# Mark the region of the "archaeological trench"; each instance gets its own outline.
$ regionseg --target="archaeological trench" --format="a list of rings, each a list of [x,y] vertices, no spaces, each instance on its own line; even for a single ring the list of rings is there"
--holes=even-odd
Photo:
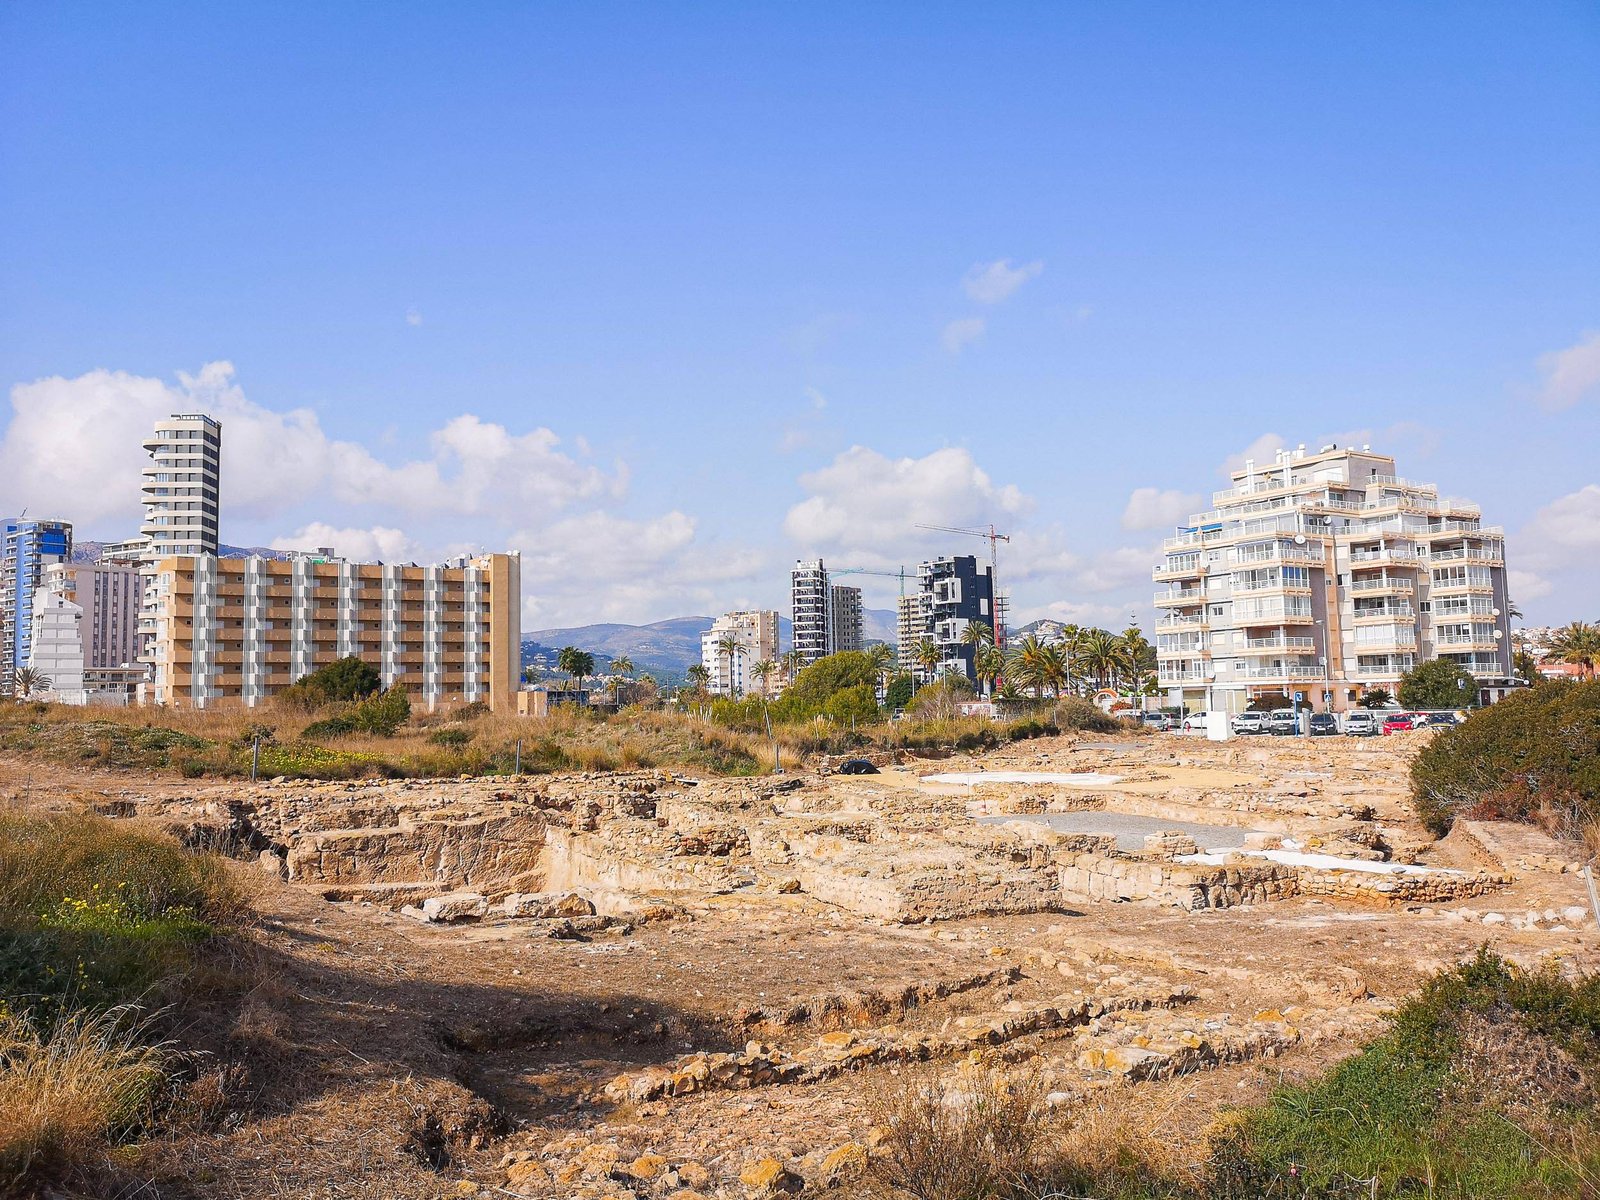
[[[1600,943],[1577,867],[1559,845],[1524,827],[1463,821],[1441,842],[1426,835],[1406,800],[1406,765],[1420,738],[1204,741],[1167,736],[1037,740],[974,758],[881,760],[882,774],[709,779],[652,771],[449,782],[268,783],[236,788],[105,789],[106,812],[157,817],[196,842],[214,841],[260,863],[269,887],[305,896],[352,947],[369,939],[404,977],[492,988],[491,1018],[395,1012],[394,1022],[446,1035],[454,1081],[496,1113],[492,1131],[441,1152],[435,1166],[517,1197],[739,1197],[825,1190],[863,1169],[881,1136],[869,1098],[900,1081],[986,1066],[1042,1076],[1053,1104],[1074,1106],[1165,1087],[1193,1097],[1352,1051],[1427,973],[1489,941],[1512,959],[1593,968]]]

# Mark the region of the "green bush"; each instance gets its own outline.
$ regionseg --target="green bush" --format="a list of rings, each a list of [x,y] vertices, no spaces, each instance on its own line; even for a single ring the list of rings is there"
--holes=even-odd
[[[370,696],[306,727],[302,732],[302,737],[312,739],[342,736],[358,732],[391,737],[410,716],[410,703],[404,688],[398,684],[383,693]]]
[[[904,710],[910,702],[915,690],[914,679],[908,672],[895,675],[889,680],[886,689],[884,706],[891,712]]]
[[[867,653],[850,651],[824,657],[801,670],[795,680],[772,706],[773,722],[798,723],[825,714],[829,701],[838,693],[863,686],[875,691],[878,670],[874,661]],[[846,701],[844,707],[853,713],[859,709],[859,703]]]
[[[1472,707],[1477,704],[1478,690],[1474,677],[1453,661],[1446,659],[1424,661],[1402,676],[1399,687],[1399,702],[1405,709],[1446,710]]]
[[[880,715],[876,699],[875,684],[865,683],[842,689],[832,694],[823,705],[823,715],[838,725],[867,724],[876,722]]]
[[[308,711],[327,704],[356,701],[378,692],[381,687],[381,675],[377,668],[352,655],[330,663],[305,676],[278,694],[278,702]]]
[[[1579,836],[1584,826],[1600,820],[1600,680],[1584,682],[1544,681],[1528,689],[1519,689],[1490,707],[1473,713],[1463,725],[1440,732],[1415,758],[1410,769],[1412,796],[1422,819],[1434,833],[1446,833],[1457,814],[1538,822],[1559,835]]]
[[[430,744],[447,748],[459,749],[465,746],[473,740],[474,734],[468,730],[457,728],[450,728],[434,731],[428,735],[427,740]]]
[[[46,1017],[58,1015],[63,1004],[104,1008],[144,999],[147,992],[172,980],[191,963],[198,946],[237,920],[244,906],[221,859],[188,853],[173,840],[121,827],[103,818],[79,815],[0,816],[0,1004],[32,1009]]]
[[[1081,697],[1069,696],[1061,699],[1055,704],[1051,720],[1059,729],[1084,732],[1111,733],[1126,731],[1127,723],[1109,715],[1092,702]]]
[[[1600,978],[1568,982],[1551,966],[1536,972],[1519,971],[1485,949],[1475,959],[1437,976],[1395,1015],[1391,1031],[1314,1083],[1280,1090],[1264,1108],[1246,1113],[1215,1149],[1215,1178],[1209,1194],[1220,1198],[1426,1196],[1464,1200],[1588,1195],[1580,1187],[1599,1165],[1592,1089],[1600,1059]]]

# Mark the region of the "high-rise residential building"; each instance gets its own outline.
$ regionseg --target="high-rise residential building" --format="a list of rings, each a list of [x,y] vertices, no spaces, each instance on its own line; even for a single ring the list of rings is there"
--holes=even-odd
[[[830,643],[832,639],[832,597],[827,571],[821,559],[809,562],[797,562],[791,573],[791,611],[793,647],[801,667],[807,666],[830,653]]]
[[[52,564],[69,561],[72,550],[72,525],[65,521],[17,517],[5,519],[0,525],[0,641],[0,685],[9,681],[15,671],[28,665],[32,630],[32,613],[35,594],[42,585],[45,570]]]
[[[830,584],[830,613],[829,624],[830,632],[829,653],[862,650],[864,641],[864,619],[861,588],[857,587]]]
[[[1282,694],[1321,710],[1347,710],[1369,689],[1396,690],[1402,675],[1420,662],[1437,658],[1453,659],[1477,678],[1487,699],[1512,686],[1511,646],[1503,529],[1483,524],[1477,504],[1438,495],[1435,485],[1399,478],[1391,456],[1329,445],[1317,451],[1279,450],[1270,465],[1248,461],[1213,498],[1214,509],[1195,515],[1167,541],[1153,577],[1165,587],[1156,594],[1158,679],[1172,705],[1240,711],[1259,695]]]
[[[917,672],[917,651],[921,642],[926,635],[926,619],[925,604],[922,594],[920,590],[908,595],[902,595],[897,602],[897,641],[898,661],[902,671]]]
[[[254,706],[318,668],[343,657],[357,656],[378,667],[384,686],[404,684],[415,702],[432,709],[444,704],[486,701],[497,711],[512,711],[519,682],[521,585],[519,555],[495,554],[426,567],[346,562],[301,555],[289,561],[173,555],[151,563],[151,699],[160,704],[189,707]]]
[[[128,563],[102,560],[90,563],[56,563],[46,568],[43,585],[62,594],[81,609],[85,668],[123,667],[136,663],[139,657],[138,629],[142,597],[141,577],[138,568]]]
[[[939,674],[960,674],[976,683],[975,647],[966,641],[966,630],[969,624],[980,623],[992,627],[995,621],[993,574],[990,566],[980,565],[974,556],[950,556],[923,562],[918,571],[919,588],[915,606],[902,602],[899,612],[902,664],[923,678]],[[924,639],[933,642],[941,659],[932,672],[916,663],[916,648]]]
[[[779,617],[775,610],[731,611],[718,617],[701,639],[702,663],[709,675],[708,689],[714,694],[736,697],[751,693],[762,694],[779,690],[777,674],[764,681],[755,675],[754,666],[763,661],[776,665],[779,660]],[[738,648],[727,645],[730,641]]]
[[[142,472],[142,496],[145,512],[141,533],[148,541],[147,557],[150,561],[181,555],[214,555],[218,554],[221,424],[204,414],[176,414],[158,423],[143,445],[153,460]]]

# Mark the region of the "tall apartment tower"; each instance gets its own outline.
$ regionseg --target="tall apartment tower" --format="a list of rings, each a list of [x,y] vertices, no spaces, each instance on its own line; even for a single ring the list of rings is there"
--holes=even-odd
[[[1172,705],[1240,711],[1258,696],[1281,693],[1321,711],[1349,709],[1370,688],[1396,691],[1401,676],[1420,662],[1437,658],[1453,659],[1479,680],[1481,694],[1490,699],[1512,685],[1511,646],[1503,529],[1482,524],[1479,507],[1465,500],[1439,497],[1435,486],[1398,477],[1393,457],[1330,445],[1318,451],[1279,450],[1270,466],[1247,462],[1230,487],[1213,494],[1214,509],[1195,515],[1168,540],[1153,578],[1166,586],[1156,596],[1158,680]]]
[[[862,650],[864,641],[864,620],[861,588],[830,584],[830,636],[829,653]]]
[[[902,595],[897,602],[897,643],[898,663],[902,670],[914,673],[918,670],[916,654],[920,643],[926,635],[926,612],[921,590],[908,595]]]
[[[35,595],[42,585],[45,571],[50,565],[69,561],[72,549],[72,525],[64,521],[16,517],[0,522],[0,620],[0,684],[7,683],[15,671],[28,666],[33,626],[32,616]]]
[[[993,626],[995,594],[992,569],[972,556],[953,556],[922,562],[918,572],[919,587],[915,606],[902,601],[899,616],[902,664],[924,679],[931,674],[960,674],[976,683],[975,648],[965,641],[967,626],[975,622]],[[931,673],[916,663],[916,647],[924,640],[931,640],[940,652],[940,663]]]
[[[763,688],[775,686],[775,677],[764,682],[754,676],[755,663],[765,661],[776,664],[779,657],[779,624],[777,611],[772,610],[732,611],[719,617],[701,639],[702,663],[709,675],[709,689],[713,694],[740,697],[752,692],[763,694]],[[730,639],[738,645],[738,649],[730,653],[723,645]]]
[[[153,461],[142,472],[142,499],[146,511],[140,533],[148,540],[147,559],[151,561],[182,555],[214,555],[218,553],[221,423],[205,414],[177,414],[159,422],[143,444]]]
[[[791,614],[793,633],[793,648],[802,667],[807,666],[830,653],[830,643],[832,639],[832,594],[824,562],[820,560],[797,562],[791,573]]]

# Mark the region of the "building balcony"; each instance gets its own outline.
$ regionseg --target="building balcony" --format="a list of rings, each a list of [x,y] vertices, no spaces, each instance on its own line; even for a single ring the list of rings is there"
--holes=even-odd
[[[1203,685],[1210,683],[1215,678],[1212,671],[1180,671],[1176,672],[1161,670],[1158,674],[1158,684],[1162,686],[1179,686],[1188,684]]]
[[[1248,639],[1246,643],[1246,650],[1252,652],[1279,650],[1297,654],[1316,654],[1316,642],[1315,638],[1283,635],[1269,637]]]
[[[1267,666],[1246,666],[1235,671],[1235,678],[1251,680],[1265,680],[1280,681],[1328,679],[1325,669],[1320,666],[1301,666],[1286,664],[1274,664]]]
[[[1350,561],[1357,566],[1366,564],[1396,566],[1407,568],[1415,568],[1423,565],[1421,557],[1414,549],[1386,548],[1378,550],[1369,550],[1351,551]]]
[[[1210,656],[1210,649],[1200,645],[1181,647],[1157,647],[1157,653],[1160,659],[1192,659]]]
[[[1233,627],[1242,628],[1276,626],[1292,626],[1309,625],[1316,620],[1311,612],[1267,612],[1256,614],[1241,612],[1236,609],[1232,621]]]
[[[1488,547],[1468,547],[1468,548],[1434,552],[1429,557],[1429,563],[1460,562],[1498,566],[1503,565],[1503,555],[1499,550]]]
[[[1414,609],[1408,604],[1353,609],[1348,619],[1355,624],[1369,624],[1376,621],[1391,621],[1397,619],[1414,620],[1416,615]]]
[[[1445,519],[1431,524],[1418,535],[1431,540],[1448,536],[1457,536],[1464,534],[1494,539],[1503,539],[1505,533],[1502,526],[1481,526],[1475,521],[1468,521]]]
[[[1414,592],[1415,584],[1412,580],[1387,578],[1377,578],[1373,579],[1354,579],[1348,587],[1351,592],[1362,594],[1409,594]]]
[[[1493,583],[1489,581],[1447,580],[1449,581],[1434,581],[1430,588],[1430,595],[1467,594],[1493,595],[1494,591]]]
[[[1198,614],[1174,614],[1158,619],[1155,623],[1155,629],[1160,630],[1195,629],[1204,628],[1208,621],[1203,613]]]
[[[1435,639],[1435,647],[1442,652],[1460,653],[1458,652],[1484,650],[1493,652],[1499,649],[1500,642],[1491,637],[1444,637]]]
[[[1206,597],[1205,591],[1201,589],[1170,589],[1155,594],[1154,603],[1156,607],[1185,606],[1200,605],[1205,603]]]
[[[1310,594],[1312,588],[1310,582],[1286,581],[1281,580],[1255,580],[1243,581],[1235,580],[1231,586],[1233,593],[1284,592],[1299,594]]]
[[[1168,564],[1158,565],[1154,568],[1152,575],[1154,581],[1159,582],[1175,580],[1200,578],[1205,575],[1206,569],[1204,564],[1197,561],[1186,565],[1172,565]]]

